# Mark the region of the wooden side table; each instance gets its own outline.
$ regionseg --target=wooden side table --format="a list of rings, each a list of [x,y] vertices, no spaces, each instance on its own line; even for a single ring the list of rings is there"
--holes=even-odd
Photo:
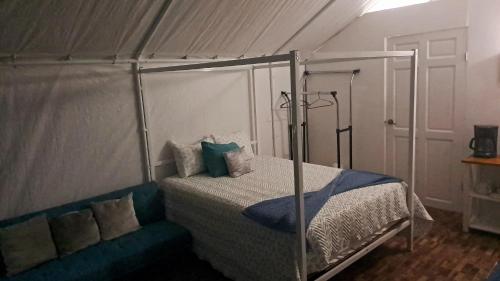
[[[482,202],[488,201],[500,204],[500,196],[495,196],[477,193],[476,188],[480,182],[481,172],[481,166],[487,166],[498,167],[500,170],[500,155],[495,158],[484,158],[468,157],[461,162],[470,165],[470,181],[465,185],[463,197],[464,201],[463,210],[463,231],[468,232],[470,228],[500,234],[500,213],[495,212],[495,211],[487,215],[479,215],[477,209]]]

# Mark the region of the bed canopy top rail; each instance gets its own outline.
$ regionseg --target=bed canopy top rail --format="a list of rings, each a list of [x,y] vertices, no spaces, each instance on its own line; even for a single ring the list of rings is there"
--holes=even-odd
[[[168,72],[193,70],[200,69],[216,68],[249,65],[278,62],[289,61],[291,57],[291,54],[281,54],[283,55],[264,56],[260,57],[229,60],[201,63],[189,64],[173,66],[150,68],[143,68],[140,73]]]
[[[293,160],[294,174],[294,195],[295,199],[297,252],[296,261],[299,271],[300,281],[307,281],[306,236],[304,209],[304,201],[302,155],[298,152],[302,144],[298,128],[302,121],[302,116],[299,112],[301,91],[301,79],[300,65],[319,64],[347,61],[395,58],[409,58],[411,64],[409,110],[409,134],[408,175],[407,204],[409,211],[409,217],[398,224],[395,229],[376,239],[369,246],[358,251],[351,257],[323,273],[315,280],[325,280],[333,276],[366,254],[374,248],[403,230],[408,229],[407,241],[409,251],[413,250],[414,206],[415,164],[415,152],[417,97],[417,82],[418,50],[410,51],[387,51],[338,53],[326,54],[326,58],[317,58],[301,61],[299,51],[292,51],[288,54],[212,62],[152,68],[142,68],[139,73],[171,72],[240,66],[245,65],[260,65],[268,63],[268,67],[272,67],[272,63],[281,62],[288,64],[290,68],[291,94],[292,139],[293,151],[296,156]]]

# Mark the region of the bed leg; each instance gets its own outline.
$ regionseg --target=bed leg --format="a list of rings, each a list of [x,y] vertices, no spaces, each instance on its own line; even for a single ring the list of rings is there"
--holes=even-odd
[[[409,252],[413,252],[414,250],[414,226],[413,222],[410,222],[410,224],[408,227],[406,241],[407,239],[407,249]]]

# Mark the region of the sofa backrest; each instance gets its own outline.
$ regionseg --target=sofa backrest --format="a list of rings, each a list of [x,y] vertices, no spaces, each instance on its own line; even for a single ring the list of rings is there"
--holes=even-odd
[[[49,219],[55,217],[62,215],[69,212],[90,208],[90,203],[103,201],[120,198],[130,193],[133,193],[134,208],[140,224],[144,225],[166,219],[165,215],[163,195],[157,184],[153,182],[143,184],[126,188],[102,195],[67,204],[60,206],[36,212],[5,220],[0,222],[0,228],[1,228],[22,222],[38,215],[45,214]]]

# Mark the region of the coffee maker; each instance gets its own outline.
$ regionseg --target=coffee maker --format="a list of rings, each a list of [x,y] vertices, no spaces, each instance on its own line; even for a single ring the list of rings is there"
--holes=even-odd
[[[473,154],[474,157],[489,158],[495,158],[497,155],[497,144],[498,130],[498,126],[492,125],[474,125],[474,138],[470,139],[469,147],[474,151]]]

